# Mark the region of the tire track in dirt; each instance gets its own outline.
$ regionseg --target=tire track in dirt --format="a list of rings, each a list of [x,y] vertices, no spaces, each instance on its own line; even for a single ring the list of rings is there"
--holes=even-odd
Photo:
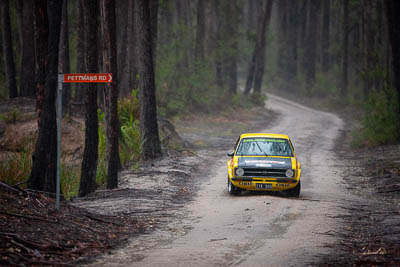
[[[277,266],[306,265],[316,263],[321,256],[331,253],[331,245],[337,241],[335,236],[328,234],[340,230],[340,221],[334,218],[343,211],[341,207],[352,201],[359,202],[356,198],[345,192],[340,171],[335,166],[342,164],[333,151],[334,143],[344,122],[335,115],[311,109],[270,94],[267,107],[280,114],[273,126],[262,131],[289,134],[295,147],[296,153],[302,164],[302,191],[299,199],[288,198],[281,194],[265,194],[245,193],[238,197],[229,196],[226,191],[226,150],[211,156],[215,159],[195,199],[183,208],[184,217],[171,226],[171,232],[158,232],[133,240],[130,245],[98,261],[94,265],[147,266],[228,266],[232,265],[247,266]],[[199,154],[203,157],[210,157],[207,153]],[[232,144],[236,141],[232,139]]]

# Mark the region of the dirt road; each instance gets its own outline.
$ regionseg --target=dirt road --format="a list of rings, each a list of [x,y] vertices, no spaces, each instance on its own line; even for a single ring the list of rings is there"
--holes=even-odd
[[[344,122],[335,115],[314,110],[269,94],[268,108],[278,112],[279,116],[273,126],[262,131],[287,134],[291,137],[297,155],[302,164],[302,189],[300,199],[288,198],[283,195],[246,193],[237,197],[227,195],[226,187],[226,150],[214,155],[217,160],[211,166],[205,181],[200,184],[200,190],[194,200],[182,207],[183,219],[170,226],[170,231],[159,231],[134,239],[128,246],[98,260],[94,265],[149,266],[285,266],[297,265],[302,266],[317,263],[319,258],[330,252],[331,246],[336,241],[333,233],[340,230],[340,222],[334,219],[339,213],[343,213],[342,206],[357,200],[345,191],[339,167],[342,163],[333,152],[334,143]]]

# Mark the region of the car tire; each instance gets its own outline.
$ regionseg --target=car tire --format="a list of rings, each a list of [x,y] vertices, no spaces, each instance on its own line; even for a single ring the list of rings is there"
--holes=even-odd
[[[292,189],[288,190],[288,196],[293,197],[298,197],[300,196],[301,186],[301,182],[299,181],[297,185]]]
[[[237,195],[239,194],[241,190],[232,184],[232,183],[229,178],[228,176],[227,189],[229,194],[232,195]]]

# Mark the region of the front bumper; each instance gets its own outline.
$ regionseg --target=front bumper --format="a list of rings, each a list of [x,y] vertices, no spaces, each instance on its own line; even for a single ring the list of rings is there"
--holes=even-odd
[[[232,184],[236,187],[252,191],[279,191],[288,190],[296,187],[300,179],[292,178],[262,178],[240,177],[235,177],[231,178]]]

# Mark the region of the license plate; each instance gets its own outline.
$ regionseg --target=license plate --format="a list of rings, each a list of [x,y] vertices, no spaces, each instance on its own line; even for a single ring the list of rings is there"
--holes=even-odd
[[[257,183],[256,186],[256,188],[263,189],[272,189],[272,184],[270,183]]]

